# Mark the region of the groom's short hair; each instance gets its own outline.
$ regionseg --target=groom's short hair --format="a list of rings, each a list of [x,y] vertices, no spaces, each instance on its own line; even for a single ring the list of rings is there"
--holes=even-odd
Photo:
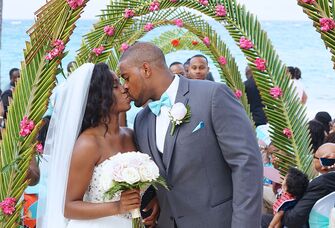
[[[165,65],[167,68],[164,54],[160,48],[153,44],[149,42],[136,42],[136,43],[128,48],[122,55],[120,59],[120,61],[124,60],[125,59],[131,60],[135,65],[142,64],[143,62],[154,63],[154,61],[158,65]]]

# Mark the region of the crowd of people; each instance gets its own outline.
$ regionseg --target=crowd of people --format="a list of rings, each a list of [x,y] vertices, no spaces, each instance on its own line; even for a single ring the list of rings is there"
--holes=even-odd
[[[334,201],[327,200],[335,191],[335,124],[328,112],[318,112],[313,120],[308,121],[308,126],[311,138],[311,147],[313,151],[313,163],[314,171],[317,177],[312,180],[308,180],[307,176],[299,170],[293,167],[289,167],[288,172],[283,181],[265,176],[263,180],[263,205],[261,226],[274,228],[281,227],[328,227],[329,223],[330,212],[334,206]],[[146,133],[138,130],[133,133],[126,131],[119,132],[119,127],[139,128],[139,123],[145,117],[149,102],[154,101],[160,98],[153,94],[144,93],[133,98],[137,104],[131,103],[128,108],[125,101],[124,106],[113,106],[115,96],[122,100],[124,95],[132,90],[127,74],[121,72],[121,76],[125,81],[124,87],[118,81],[115,75],[106,73],[109,69],[104,65],[95,65],[93,70],[88,99],[80,135],[78,141],[90,141],[92,136],[96,137],[102,133],[106,134],[111,129],[119,134],[117,139],[108,137],[119,150],[136,150],[138,146],[143,148],[147,147],[141,136]],[[244,83],[245,89],[256,130],[258,145],[258,150],[263,159],[263,166],[277,170],[281,152],[272,144],[269,135],[269,126],[264,110],[264,105],[252,75],[251,69],[247,67],[245,73],[247,79]],[[176,83],[173,77],[178,78],[178,83],[183,83],[183,79],[215,81],[210,71],[207,57],[198,53],[184,62],[172,62],[168,68],[169,72],[163,70],[165,62],[162,57],[161,69],[157,70],[156,65],[149,69],[144,68],[150,75],[152,70],[168,75],[160,79],[169,81],[166,85]],[[82,174],[76,165],[70,171],[69,184],[71,189],[67,191],[68,196],[65,203],[65,216],[76,219],[91,218],[90,212],[97,218],[107,216],[106,212],[99,213],[77,198],[83,197],[92,176],[84,177],[81,182],[76,181]],[[20,70],[14,67],[9,73],[11,82],[5,88],[1,96],[0,109],[1,127],[5,128],[6,115],[12,98],[16,83],[20,76]],[[38,201],[38,188],[33,190],[28,188],[24,197],[26,204],[24,222],[25,227],[36,227],[36,213],[30,213],[34,209],[29,207]],[[43,118],[43,125],[36,139],[44,145],[52,113],[63,85],[58,85],[54,91],[47,112]],[[302,104],[306,104],[307,96],[301,83],[301,70],[296,67],[288,67],[296,95]],[[114,214],[124,213],[129,209],[139,206],[138,202],[128,205],[129,200],[138,196],[140,192],[127,192],[120,197],[122,209],[116,207]],[[39,182],[41,172],[35,159],[33,158],[28,173],[29,185],[34,186]],[[170,216],[171,219],[159,221],[163,227],[186,227],[181,219]],[[230,161],[230,155],[224,154],[224,166],[216,166],[219,170],[234,169],[234,161]],[[319,207],[327,208],[328,212],[324,224],[320,225],[318,210]],[[103,80],[113,85],[113,95],[106,92],[110,86],[105,85],[102,91],[98,91]],[[147,55],[161,58],[157,50],[150,45],[142,44],[149,50],[154,50]],[[161,216],[164,220],[166,211],[172,214],[173,206],[160,205],[163,210]],[[101,144],[105,150],[114,150],[110,143],[106,147],[104,139],[95,149],[101,150]],[[145,223],[153,228],[155,223],[153,215],[149,215]],[[82,157],[73,158],[77,165],[86,163]],[[233,205],[230,205],[219,210],[231,213]],[[162,152],[165,144],[157,141],[157,149]],[[144,195],[143,202],[151,204],[151,197]],[[200,85],[215,89],[216,83],[210,84],[205,83]],[[80,227],[84,225],[73,220],[72,227]],[[70,75],[74,63],[70,62],[67,69]],[[229,146],[220,144],[220,135],[216,135],[220,148]],[[126,147],[120,143],[121,138],[129,142]],[[103,161],[102,157],[97,157],[94,165]],[[107,101],[104,97],[107,93],[111,101]],[[83,149],[76,144],[75,151]],[[163,201],[163,196],[159,194],[159,202]],[[234,219],[227,222],[239,224]],[[218,224],[214,221],[202,224]],[[140,117],[136,119],[137,113],[141,111]],[[124,68],[125,60],[119,65]],[[136,55],[137,51],[135,47],[132,53]],[[224,189],[228,191],[236,191],[236,189]],[[131,58],[124,54],[123,59]],[[92,156],[91,152],[86,151],[87,155]],[[132,140],[136,136],[136,145]],[[211,188],[222,188],[217,186],[211,186]],[[214,218],[221,221],[220,216]],[[214,130],[221,132],[222,128]],[[85,214],[83,211],[81,207],[85,207]],[[100,113],[95,112],[98,107]],[[253,145],[252,138],[249,145]],[[187,224],[194,224],[189,220]],[[189,84],[195,87],[198,84]],[[161,154],[161,158],[165,163],[164,158]],[[215,225],[207,227],[220,227]],[[159,139],[163,136],[156,135]],[[157,115],[157,121],[161,121]],[[216,184],[216,180],[211,180]]]

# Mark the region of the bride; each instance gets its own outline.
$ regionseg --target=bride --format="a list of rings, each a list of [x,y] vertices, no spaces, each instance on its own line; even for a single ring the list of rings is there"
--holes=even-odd
[[[101,188],[100,179],[102,168],[119,152],[136,151],[131,130],[119,126],[118,117],[120,112],[124,112],[130,109],[130,99],[115,74],[111,72],[105,63],[97,64],[84,64],[70,75],[58,96],[50,124],[44,152],[47,158],[48,171],[46,189],[40,195],[38,213],[38,227],[47,228],[61,228],[65,227],[74,228],[116,227],[121,228],[130,228],[132,224],[128,211],[140,207],[140,192],[136,190],[125,191],[107,202],[104,198],[104,193]]]

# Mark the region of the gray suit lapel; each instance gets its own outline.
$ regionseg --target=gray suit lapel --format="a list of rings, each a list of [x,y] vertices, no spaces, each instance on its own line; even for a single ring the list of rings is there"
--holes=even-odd
[[[182,128],[184,123],[183,123],[179,126],[177,126],[173,135],[172,137],[170,133],[170,131],[172,126],[171,122],[166,133],[166,134],[164,146],[163,159],[163,164],[165,165],[166,169],[166,174],[168,174],[170,164],[174,150],[175,143],[179,132],[180,128]],[[181,102],[182,103],[186,106],[189,98],[185,95],[189,92],[189,81],[181,76],[177,93],[175,101],[175,103]]]
[[[150,150],[154,160],[159,168],[163,173],[160,174],[164,177],[166,177],[165,169],[160,153],[157,148],[156,141],[156,119],[154,114],[150,111],[148,121],[148,137]]]

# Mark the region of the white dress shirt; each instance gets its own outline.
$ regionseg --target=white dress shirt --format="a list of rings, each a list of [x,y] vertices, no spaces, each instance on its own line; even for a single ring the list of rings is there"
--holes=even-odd
[[[161,109],[160,113],[156,118],[156,144],[159,151],[163,153],[164,149],[164,146],[165,138],[168,128],[170,121],[168,114],[168,112],[170,108],[166,106],[162,106]],[[179,80],[180,80],[178,75],[175,75],[174,79],[168,88],[165,92],[168,96],[172,106],[175,102],[175,101],[179,85]]]

